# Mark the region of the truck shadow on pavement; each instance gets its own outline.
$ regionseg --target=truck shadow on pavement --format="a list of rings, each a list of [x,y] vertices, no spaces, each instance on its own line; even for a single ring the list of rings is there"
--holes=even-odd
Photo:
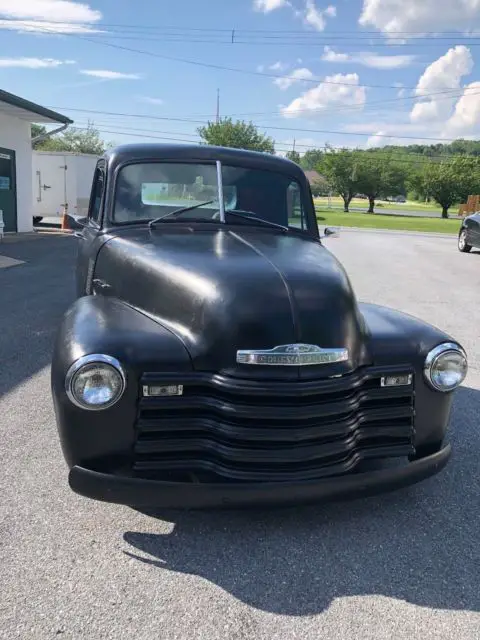
[[[440,474],[407,489],[377,497],[332,504],[267,510],[188,512],[158,512],[155,516],[176,523],[171,533],[162,535],[129,531],[123,535],[130,548],[123,550],[128,556],[160,569],[198,576],[208,580],[248,605],[264,611],[291,616],[305,616],[321,613],[337,598],[371,595],[379,595],[434,609],[480,611],[479,533],[480,529],[480,486],[479,477],[480,431],[477,424],[480,411],[480,391],[462,387],[457,393],[452,413],[450,437],[454,452],[449,464]]]

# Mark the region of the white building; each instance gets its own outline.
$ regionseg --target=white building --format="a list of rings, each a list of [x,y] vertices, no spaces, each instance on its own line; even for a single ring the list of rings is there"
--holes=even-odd
[[[3,213],[3,218],[6,231],[20,232],[31,231],[33,227],[33,199],[31,123],[64,125],[59,129],[63,129],[74,122],[67,117],[6,92],[0,89],[0,209]]]

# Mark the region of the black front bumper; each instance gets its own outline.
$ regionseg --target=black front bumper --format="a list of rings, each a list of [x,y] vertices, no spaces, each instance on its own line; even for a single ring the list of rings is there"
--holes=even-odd
[[[400,468],[352,474],[334,478],[298,483],[215,484],[199,483],[176,483],[142,479],[99,472],[76,466],[72,467],[69,474],[69,483],[72,490],[81,495],[98,500],[137,507],[184,508],[232,507],[316,502],[354,497],[364,497],[395,490],[416,483],[436,474],[444,468],[451,456],[451,445],[446,445],[439,452],[408,464]]]

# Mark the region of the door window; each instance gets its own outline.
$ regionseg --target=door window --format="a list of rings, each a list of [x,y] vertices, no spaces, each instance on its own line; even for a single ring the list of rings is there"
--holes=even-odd
[[[5,191],[9,191],[13,189],[13,166],[12,157],[8,154],[4,153],[0,153],[0,190]]]
[[[303,204],[303,200],[299,185],[296,181],[292,181],[287,190],[287,206],[289,222],[289,226],[296,227],[303,230],[306,229],[305,212]]]
[[[103,169],[97,168],[94,175],[90,204],[89,211],[89,218],[98,224],[100,224],[103,193],[104,192],[105,176]]]

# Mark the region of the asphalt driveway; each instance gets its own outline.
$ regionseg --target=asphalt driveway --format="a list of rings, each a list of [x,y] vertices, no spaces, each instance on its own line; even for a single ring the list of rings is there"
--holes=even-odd
[[[73,494],[67,486],[67,473],[55,429],[49,386],[49,362],[53,337],[59,319],[73,297],[74,238],[47,234],[0,243],[0,255],[16,262],[0,261],[0,419],[2,438],[0,449],[0,638],[166,639],[321,639],[401,640],[406,638],[472,640],[480,638],[480,579],[479,564],[480,494],[479,462],[480,454],[480,253],[460,255],[452,238],[349,231],[326,245],[344,262],[360,299],[402,308],[452,333],[469,351],[471,369],[464,387],[456,394],[449,438],[455,448],[453,460],[440,475],[398,493],[345,503],[264,511],[165,513],[155,518],[125,507],[89,501]]]

